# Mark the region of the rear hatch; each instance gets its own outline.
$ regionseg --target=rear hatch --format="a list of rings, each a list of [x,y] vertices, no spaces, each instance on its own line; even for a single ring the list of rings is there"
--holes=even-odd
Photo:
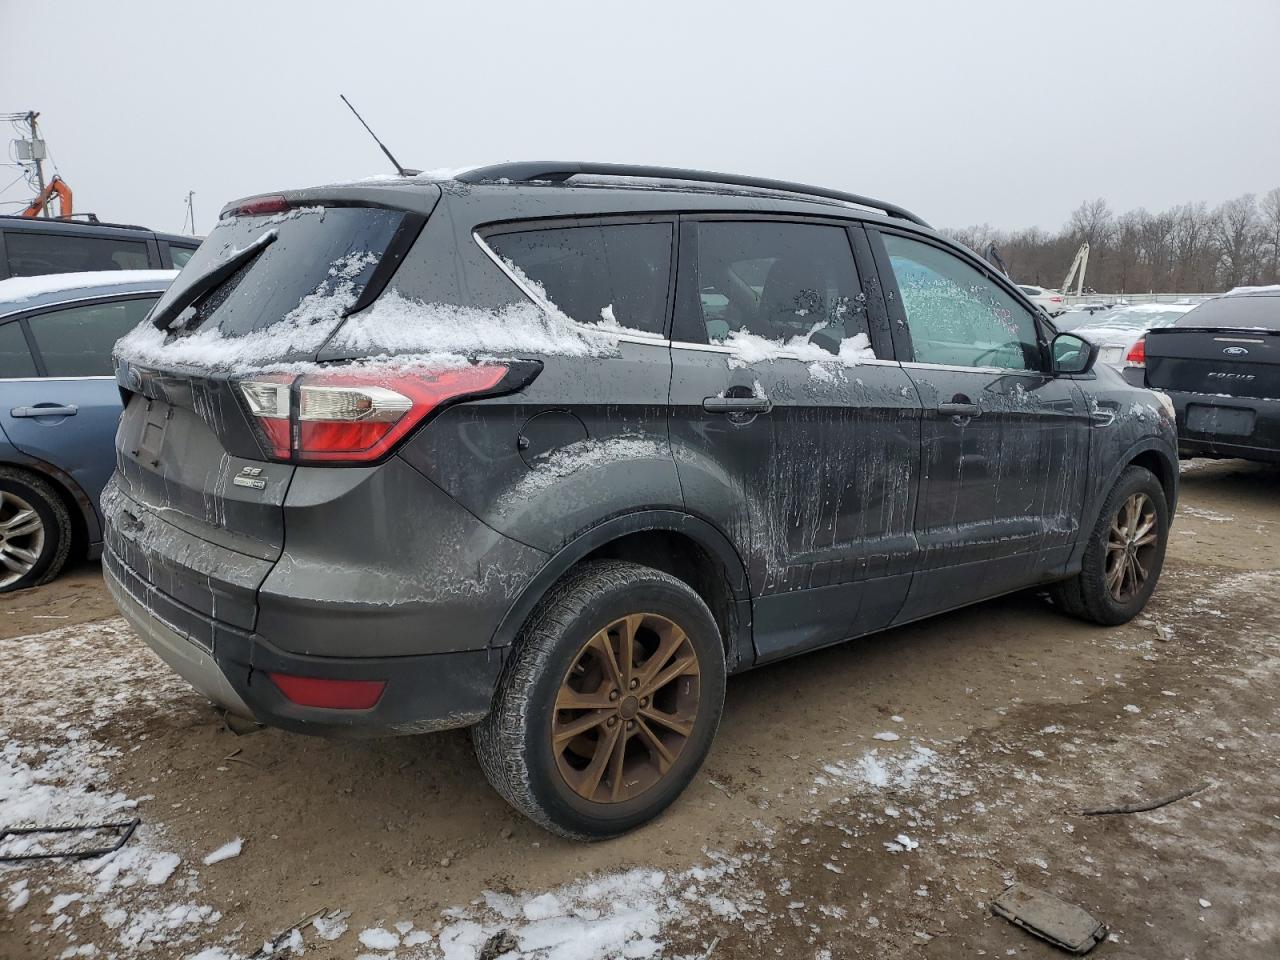
[[[1280,291],[1273,295],[1246,295],[1223,297],[1208,301],[1183,316],[1172,326],[1148,331],[1145,353],[1147,385],[1159,389],[1245,398],[1280,398]]]
[[[1237,295],[1210,300],[1188,313],[1173,326],[1148,331],[1145,348],[1146,382],[1149,387],[1185,394],[1203,394],[1203,399],[1189,398],[1179,425],[1184,434],[1199,434],[1243,441],[1256,433],[1259,414],[1270,410],[1280,395],[1280,291],[1273,295]]]
[[[206,616],[251,629],[257,589],[284,548],[284,498],[296,467],[270,460],[270,443],[247,410],[238,381],[263,369],[281,371],[313,360],[345,317],[375,300],[420,232],[441,192],[431,183],[411,187],[329,188],[255,199],[232,204],[146,320],[116,346],[116,377],[126,404],[117,436],[117,480],[104,501],[110,527],[108,545],[118,560],[159,591]]]

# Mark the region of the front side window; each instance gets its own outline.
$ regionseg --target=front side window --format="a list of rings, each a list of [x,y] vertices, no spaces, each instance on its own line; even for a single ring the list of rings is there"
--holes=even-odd
[[[704,332],[709,343],[721,343],[739,334],[755,335],[776,342],[788,343],[799,337],[838,355],[842,341],[867,335],[866,312],[848,234],[843,228],[831,225],[760,221],[711,221],[688,223],[682,236],[682,261],[680,279],[682,313],[692,314],[692,328],[683,335],[693,337]]]
[[[19,320],[14,320],[0,324],[0,379],[25,378],[36,377],[37,371]]]
[[[26,318],[49,377],[111,376],[113,371],[111,355],[115,342],[140,322],[156,301],[155,295],[142,298],[77,306],[54,310]]]
[[[643,223],[635,224],[598,224],[488,235],[485,243],[539,289],[546,299],[573,320],[583,323],[607,323],[659,335],[664,334],[670,274],[672,228],[669,223]]]
[[[898,286],[917,362],[964,366],[1027,370],[1041,369],[1040,350],[1034,318],[1014,298],[964,260],[938,247],[895,234],[882,235]]]
[[[5,243],[10,273],[14,276],[30,276],[87,271],[148,269],[149,265],[146,243],[140,241],[95,237],[82,237],[14,230],[5,233]]]

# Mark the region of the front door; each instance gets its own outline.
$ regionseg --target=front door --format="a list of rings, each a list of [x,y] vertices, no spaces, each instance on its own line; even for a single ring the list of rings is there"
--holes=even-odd
[[[1044,338],[1033,313],[978,265],[929,240],[884,230],[873,235],[887,285],[895,286],[889,299],[899,334],[899,354],[911,356],[904,365],[919,391],[922,407],[922,481],[916,528],[921,547],[918,572],[899,620],[913,619],[1041,581],[1064,564],[1077,537],[1087,475],[1090,422],[1083,394],[1072,380],[1050,375]]]
[[[863,230],[836,222],[699,217],[682,221],[672,355],[671,439],[687,506],[727,530],[748,563],[757,663],[881,628],[893,619],[907,594],[914,553],[913,523],[919,462],[919,408],[912,380],[894,360],[883,303],[874,285],[865,290],[859,276],[875,276]]]

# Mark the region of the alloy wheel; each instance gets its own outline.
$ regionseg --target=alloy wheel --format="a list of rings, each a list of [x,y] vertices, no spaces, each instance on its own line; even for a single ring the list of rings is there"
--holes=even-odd
[[[0,587],[8,586],[30,573],[38,561],[44,549],[45,539],[44,523],[32,505],[12,492],[0,491]]]
[[[621,617],[594,635],[580,648],[558,691],[550,729],[553,751],[561,778],[579,797],[595,803],[616,803],[633,799],[660,782],[673,767],[693,733],[699,705],[699,659],[692,643],[681,627],[668,618],[647,612]]]
[[[1158,525],[1155,505],[1145,493],[1138,492],[1131,495],[1124,500],[1112,521],[1108,537],[1105,581],[1107,590],[1113,600],[1122,603],[1129,601],[1145,587],[1158,545]]]

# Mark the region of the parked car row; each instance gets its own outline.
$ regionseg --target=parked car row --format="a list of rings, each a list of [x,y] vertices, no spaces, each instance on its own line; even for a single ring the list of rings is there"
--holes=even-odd
[[[1074,334],[1060,332],[1021,288],[899,206],[828,189],[735,176],[614,165],[519,163],[469,171],[443,183],[420,179],[356,183],[254,197],[230,204],[181,273],[0,280],[0,390],[5,392],[0,477],[0,590],[47,580],[75,540],[102,552],[108,589],[139,635],[198,690],[231,713],[298,732],[365,737],[472,726],[479,762],[497,791],[534,821],[570,837],[617,835],[659,814],[694,777],[712,742],[729,674],[1027,587],[1044,588],[1063,611],[1103,625],[1129,621],[1154,592],[1177,499],[1179,428],[1241,427],[1197,412],[1200,353],[1217,346],[1228,318],[1251,359],[1232,370],[1260,378],[1271,341],[1249,326],[1266,310],[1262,293],[1186,329],[1155,311],[1115,311]],[[1134,342],[1147,344],[1146,381],[1175,389],[1174,401],[1135,376]],[[1154,342],[1172,328],[1189,338]]]

